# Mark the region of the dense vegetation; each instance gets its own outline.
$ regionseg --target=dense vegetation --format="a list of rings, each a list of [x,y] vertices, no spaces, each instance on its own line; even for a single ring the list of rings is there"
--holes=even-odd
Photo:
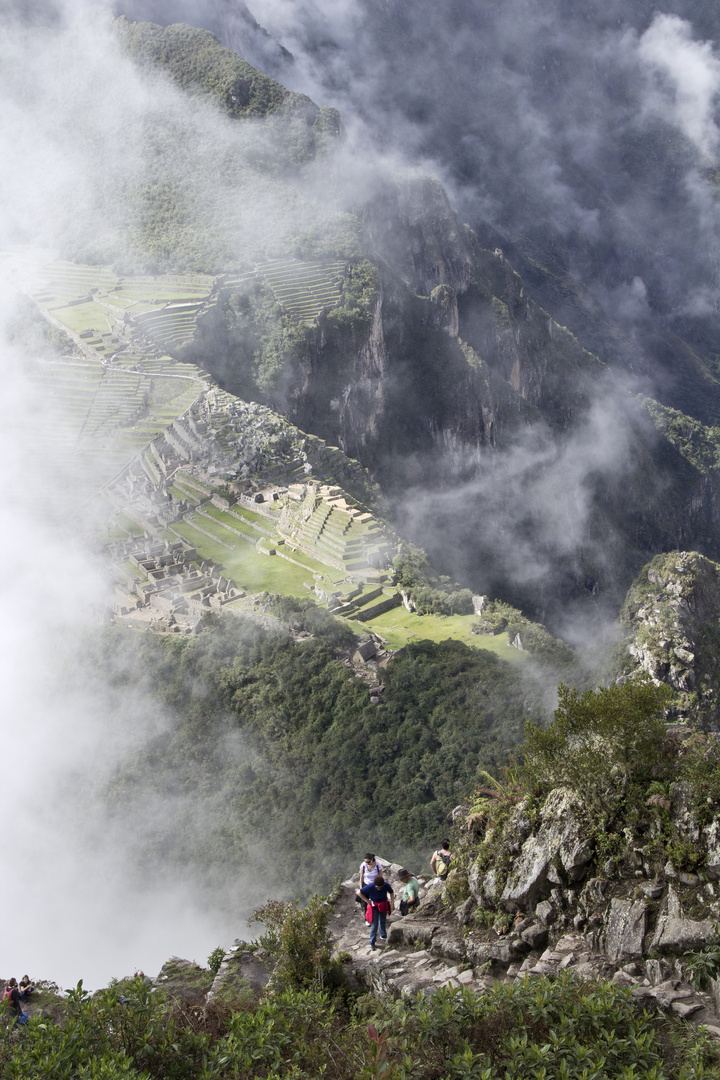
[[[514,764],[495,775],[484,774],[468,818],[470,830],[457,831],[457,888],[467,888],[467,873],[474,864],[481,871],[492,867],[500,890],[510,868],[509,850],[517,838],[517,814],[535,824],[548,795],[559,788],[571,790],[591,849],[596,874],[611,878],[616,885],[626,877],[634,888],[637,851],[654,873],[661,876],[668,862],[678,871],[691,872],[702,866],[706,856],[706,841],[700,831],[720,814],[720,748],[715,737],[667,728],[664,715],[673,696],[668,687],[642,678],[583,692],[561,685],[554,720],[545,728],[530,721]],[[698,827],[694,833],[682,832],[672,811],[678,798]],[[482,919],[490,920],[507,912],[482,912]]]
[[[80,987],[69,993],[53,1019],[37,1015],[21,1031],[8,1024],[0,1025],[0,1067],[7,1080],[253,1080],[258,1077],[268,1080],[316,1080],[320,1076],[333,1080],[545,1080],[706,1080],[718,1077],[718,1054],[710,1036],[651,1016],[637,1007],[627,989],[607,984],[583,985],[567,974],[554,982],[541,978],[496,986],[483,994],[445,989],[413,1000],[383,1001],[365,996],[353,1002],[322,989],[316,977],[308,988],[279,985],[259,1002],[249,999],[203,1009],[150,990],[139,981],[123,986],[122,1003],[116,986],[90,997]]]
[[[437,574],[431,566],[426,554],[421,548],[411,544],[405,544],[393,562],[396,583],[407,592],[419,613],[424,614],[430,613],[443,615],[458,614],[469,614],[473,612],[472,590],[462,587],[448,576]]]
[[[145,22],[129,22],[121,17],[116,24],[124,50],[140,65],[165,72],[186,92],[206,96],[234,117],[262,117],[278,109],[289,96],[289,92],[273,79],[255,69],[231,49],[223,47],[215,36],[207,31],[179,23],[165,27]]]
[[[146,873],[158,861],[190,866],[208,887],[225,884],[251,865],[278,891],[307,892],[348,871],[353,852],[375,849],[388,858],[424,863],[432,845],[446,828],[447,815],[472,786],[479,767],[496,768],[504,763],[506,750],[519,742],[525,719],[542,717],[541,692],[495,655],[454,641],[413,643],[398,653],[380,675],[385,688],[379,705],[370,702],[368,688],[337,656],[353,646],[350,629],[311,604],[278,598],[273,609],[292,630],[313,634],[297,642],[283,625],[229,617],[213,619],[207,631],[195,639],[144,637],[119,629],[108,630],[96,646],[94,663],[111,674],[115,686],[138,684],[170,714],[167,726],[124,766],[106,794],[120,828],[142,829]],[[165,813],[146,814],[151,795],[193,807],[172,825]]]

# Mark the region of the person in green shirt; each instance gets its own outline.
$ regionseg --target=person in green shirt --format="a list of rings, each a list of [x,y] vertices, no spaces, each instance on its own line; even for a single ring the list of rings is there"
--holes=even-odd
[[[404,887],[400,904],[400,913],[404,916],[417,910],[419,903],[419,884],[417,878],[412,875],[408,870],[402,869],[398,875]]]

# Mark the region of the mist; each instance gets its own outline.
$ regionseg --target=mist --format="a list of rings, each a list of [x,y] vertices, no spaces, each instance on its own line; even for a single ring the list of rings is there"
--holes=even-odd
[[[81,526],[84,503],[72,462],[43,445],[37,434],[56,423],[51,403],[40,399],[29,372],[47,357],[9,340],[15,298],[39,246],[82,259],[147,269],[132,210],[116,195],[162,178],[178,183],[177,197],[218,211],[212,244],[223,245],[229,267],[282,248],[289,237],[327,224],[328,211],[356,207],[387,171],[421,167],[442,177],[457,210],[489,248],[499,243],[538,301],[622,376],[611,393],[598,395],[562,442],[534,426],[501,452],[487,452],[475,477],[434,492],[418,483],[397,511],[409,533],[482,591],[515,581],[519,595],[553,590],[553,558],[612,574],[613,546],[596,537],[590,495],[598,476],[618,492],[627,478],[634,430],[651,442],[648,423],[630,399],[640,389],[709,423],[720,417],[720,394],[709,340],[716,340],[719,210],[716,192],[720,17],[698,0],[678,0],[659,15],[650,4],[530,4],[523,0],[497,5],[277,0],[177,3],[149,0],[91,5],[80,1],[31,6],[3,3],[5,31],[0,46],[0,96],[3,104],[0,247],[14,254],[3,265],[0,496],[4,509],[0,668],[6,693],[0,780],[9,819],[0,867],[16,899],[17,916],[2,938],[5,972],[96,986],[139,967],[153,973],[172,952],[203,962],[211,950],[244,932],[243,915],[264,898],[262,879],[250,894],[233,882],[236,922],[228,913],[230,892],[211,903],[200,885],[159,868],[156,880],[138,880],[136,851],[143,841],[143,821],[174,823],[192,811],[185,802],[148,799],[118,821],[87,813],[85,793],[102,785],[170,720],[139,687],[121,695],[86,664],[85,644],[108,602],[105,570]],[[169,80],[137,72],[110,31],[110,16],[120,13],[165,23],[183,20],[209,29],[256,66],[319,103],[339,107],[348,136],[332,172],[307,168],[293,188],[242,163],[277,153],[272,134],[251,123],[234,125],[201,100],[189,101]],[[709,393],[690,399],[678,374],[679,341],[689,343],[710,372]],[[564,622],[574,640],[592,640],[587,624],[567,605]],[[489,555],[485,575],[463,559],[463,547]],[[461,520],[449,554],[443,521]],[[200,243],[189,215],[188,244]]]
[[[159,865],[141,875],[138,869],[147,834],[180,827],[189,819],[199,831],[198,809],[181,796],[171,801],[151,794],[106,816],[99,796],[118,770],[171,720],[129,672],[98,671],[90,648],[109,604],[108,572],[93,543],[92,526],[98,524],[87,494],[111,479],[101,452],[82,460],[67,449],[63,419],[35,376],[53,359],[42,344],[17,335],[17,299],[37,268],[73,243],[98,261],[110,256],[131,265],[137,254],[122,247],[133,226],[107,195],[120,186],[142,183],[152,165],[138,132],[162,130],[167,151],[187,103],[169,83],[141,78],[120,51],[106,9],[71,3],[45,17],[15,9],[2,38],[0,87],[3,112],[0,238],[2,387],[0,398],[0,500],[3,506],[2,547],[5,571],[0,607],[0,667],[5,700],[0,780],[7,820],[0,864],[11,909],[2,940],[4,976],[49,978],[68,988],[81,979],[91,989],[141,967],[153,975],[170,955],[179,954],[204,964],[210,952],[246,932],[246,916],[269,895],[258,867],[252,884],[224,883],[211,900],[202,881]],[[185,127],[220,156],[237,146],[228,123],[200,103]],[[272,200],[271,186],[257,193],[254,211],[234,218],[245,247],[269,242],[258,230],[263,198]],[[280,231],[294,218],[295,206],[272,215]],[[217,198],[217,189],[206,186],[206,198]]]

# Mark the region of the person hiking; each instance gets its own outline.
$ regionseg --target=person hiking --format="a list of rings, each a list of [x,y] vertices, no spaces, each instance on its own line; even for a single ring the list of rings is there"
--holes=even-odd
[[[398,875],[404,887],[399,907],[401,916],[405,916],[417,910],[419,903],[419,884],[417,878],[412,875],[407,869],[403,868]]]
[[[383,941],[387,939],[386,921],[387,915],[392,913],[392,900],[394,890],[379,872],[372,883],[358,890],[358,895],[363,896],[372,909],[372,919],[370,927],[370,948],[374,951],[379,928],[380,936]]]
[[[22,1024],[27,1022],[27,1014],[23,1011],[20,994],[16,979],[12,977],[7,982],[4,989],[2,999],[5,1002],[12,1008],[16,1015],[15,1024]]]
[[[359,868],[359,888],[372,884],[378,873],[382,873],[382,868],[373,853],[369,852],[365,854],[364,859]],[[367,904],[365,900],[356,894],[356,901],[362,905],[362,916],[365,917]]]
[[[452,855],[450,848],[450,840],[446,838],[442,840],[441,848],[435,851],[431,857],[430,863],[433,874],[443,880],[447,875]]]
[[[20,1000],[24,1002],[28,1000],[31,994],[35,990],[35,986],[31,982],[30,977],[26,974],[24,974],[18,985]]]

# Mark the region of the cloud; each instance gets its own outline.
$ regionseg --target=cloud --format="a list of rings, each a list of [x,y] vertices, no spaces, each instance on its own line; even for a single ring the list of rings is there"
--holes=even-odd
[[[638,40],[637,55],[649,78],[644,109],[679,127],[705,156],[717,155],[719,134],[716,121],[718,98],[720,90],[720,60],[711,42],[694,39],[692,25],[675,15],[659,14]]]

